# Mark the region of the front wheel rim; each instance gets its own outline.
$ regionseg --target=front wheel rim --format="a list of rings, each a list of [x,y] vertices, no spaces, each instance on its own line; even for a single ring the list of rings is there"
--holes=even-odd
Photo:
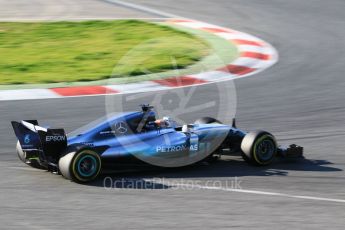
[[[276,150],[276,146],[275,141],[268,136],[264,136],[260,138],[259,138],[255,144],[254,147],[254,157],[257,162],[261,164],[266,164],[272,161],[275,155]]]
[[[274,143],[270,140],[265,140],[258,144],[257,149],[257,151],[256,149],[258,155],[263,161],[267,161],[271,159],[273,157],[275,149]]]

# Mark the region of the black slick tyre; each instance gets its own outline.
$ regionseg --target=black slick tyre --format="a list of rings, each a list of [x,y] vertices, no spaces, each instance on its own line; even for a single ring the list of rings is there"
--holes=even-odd
[[[73,181],[79,183],[87,183],[97,178],[100,172],[101,168],[101,161],[100,157],[98,153],[90,149],[85,148],[80,150],[72,151],[68,152],[62,156],[59,160],[59,169],[61,173],[65,178]]]
[[[268,165],[273,161],[277,153],[277,146],[276,141],[273,135],[265,131],[257,131],[253,132],[249,132],[243,139],[241,143],[242,156],[245,161],[253,165],[259,166],[263,166]]]

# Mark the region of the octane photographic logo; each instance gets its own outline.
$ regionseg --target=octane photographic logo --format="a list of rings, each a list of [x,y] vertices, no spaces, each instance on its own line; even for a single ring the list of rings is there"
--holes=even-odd
[[[200,82],[184,82],[183,78],[192,74],[204,73],[208,71],[212,71],[217,66],[221,67],[226,65],[222,59],[218,57],[214,57],[211,63],[202,62],[203,64],[197,63],[198,68],[190,67],[194,71],[189,74],[185,72],[189,70],[179,68],[178,58],[170,53],[161,54],[170,59],[170,71],[161,73],[154,73],[150,69],[140,68],[141,64],[149,62],[151,57],[148,53],[143,59],[138,59],[138,52],[146,52],[149,44],[154,44],[156,39],[150,39],[136,46],[127,53],[115,66],[111,75],[116,77],[124,65],[130,65],[135,72],[139,71],[147,75],[139,78],[142,82],[131,83],[130,85],[137,84],[140,86],[137,92],[129,94],[124,94],[106,95],[105,100],[106,111],[108,118],[112,117],[115,113],[141,110],[139,104],[149,104],[153,106],[156,113],[156,119],[160,119],[164,117],[168,117],[179,125],[192,124],[199,118],[206,117],[212,117],[221,121],[226,124],[230,124],[235,115],[237,102],[236,92],[234,81],[225,81],[208,84],[196,84]],[[150,164],[162,167],[179,167],[189,165],[197,162],[208,156],[210,152],[216,151],[224,139],[224,136],[215,138],[208,136],[202,137],[209,140],[207,144],[198,142],[191,145],[190,141],[186,144],[176,145],[176,138],[172,135],[163,133],[164,129],[159,129],[156,134],[163,138],[157,138],[157,146],[153,146],[137,135],[132,135],[132,143],[141,148],[137,149],[131,144],[127,140],[122,143],[123,147],[141,160]],[[127,133],[122,135],[130,135],[137,131],[129,129],[130,125],[126,124],[124,128],[128,129]],[[117,132],[118,127],[112,124],[113,134],[118,137]],[[160,37],[159,41],[171,41],[171,38]],[[110,88],[113,84],[111,77],[107,83]],[[123,138],[117,138],[120,142]],[[123,87],[129,87],[129,85],[124,85]],[[137,76],[132,79],[139,79]]]
[[[201,180],[177,179],[155,178],[113,178],[108,176],[103,179],[103,186],[106,190],[129,189],[134,189],[157,190],[163,189],[180,190],[188,190],[186,191],[195,190],[223,190],[227,191],[242,190],[242,181],[238,177],[228,178],[225,180]]]

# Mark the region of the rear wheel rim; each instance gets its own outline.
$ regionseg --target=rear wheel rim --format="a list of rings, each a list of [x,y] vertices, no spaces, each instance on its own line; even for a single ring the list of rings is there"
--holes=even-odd
[[[78,174],[83,177],[92,177],[97,171],[97,161],[95,157],[91,155],[85,155],[80,158],[77,163],[77,168]]]

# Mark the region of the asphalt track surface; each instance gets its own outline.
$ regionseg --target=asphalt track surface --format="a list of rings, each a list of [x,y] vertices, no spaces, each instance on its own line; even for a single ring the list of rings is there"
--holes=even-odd
[[[256,229],[324,229],[343,229],[345,222],[345,190],[345,141],[345,99],[343,65],[345,61],[345,34],[344,1],[253,0],[247,1],[152,1],[137,0],[136,3],[175,14],[237,29],[257,36],[273,44],[280,53],[280,61],[274,67],[254,76],[235,81],[238,105],[237,112],[238,126],[247,129],[264,129],[272,132],[283,142],[295,142],[304,146],[306,150],[306,160],[293,163],[277,162],[271,166],[263,168],[250,167],[237,158],[226,158],[212,165],[175,170],[112,175],[113,179],[130,178],[139,181],[143,178],[161,178],[183,184],[185,180],[199,181],[202,189],[175,189],[164,186],[152,186],[157,189],[104,189],[101,180],[89,185],[78,185],[46,172],[30,169],[19,162],[14,153],[15,138],[9,124],[10,120],[18,120],[24,118],[36,118],[55,127],[65,126],[70,131],[105,114],[105,100],[104,96],[63,99],[0,102],[1,115],[0,196],[0,224],[7,229],[53,229],[70,228],[81,229],[88,228],[115,229],[135,228],[166,229],[182,228],[187,229],[227,229],[231,228]],[[219,93],[217,86],[207,85],[197,89],[193,100],[196,104],[215,99]],[[208,181],[218,181],[224,189],[227,181],[233,181],[237,176],[244,191],[249,189],[248,193],[219,190],[207,186]],[[132,109],[139,103],[151,98],[141,98],[124,104],[125,109]],[[100,5],[105,4],[108,11],[120,8],[100,1],[93,1]],[[259,192],[268,192],[309,197],[292,197]],[[96,10],[92,12],[95,17],[104,15]],[[134,14],[140,14],[130,9],[122,10]],[[195,118],[186,113],[187,120],[191,121]],[[339,200],[316,200],[321,197]],[[41,5],[46,4],[57,1],[41,1]],[[212,112],[206,109],[203,113]]]

